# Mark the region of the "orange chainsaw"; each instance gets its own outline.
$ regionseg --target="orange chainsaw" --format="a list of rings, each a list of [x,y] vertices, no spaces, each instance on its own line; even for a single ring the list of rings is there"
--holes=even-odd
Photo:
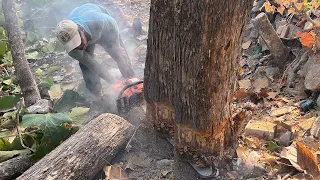
[[[133,107],[139,105],[143,100],[143,80],[139,78],[128,78],[130,79],[126,79],[119,83],[114,85],[113,89],[115,93],[119,94],[116,101],[118,112],[119,114],[123,114],[128,112]]]

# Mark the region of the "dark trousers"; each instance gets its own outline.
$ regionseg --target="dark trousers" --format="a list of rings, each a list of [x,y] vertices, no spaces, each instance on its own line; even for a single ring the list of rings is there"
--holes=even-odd
[[[106,51],[117,63],[119,69],[121,73],[124,78],[134,77],[135,75],[134,71],[133,70],[131,62],[127,53],[123,46],[123,44],[120,38],[119,33],[120,32],[109,32],[111,31],[103,33],[102,37],[97,41],[97,44],[100,44]],[[81,63],[79,63],[83,76],[87,88],[91,93],[96,95],[100,93],[102,87],[100,79],[100,77],[98,76],[93,72]],[[95,44],[92,44],[87,47],[85,51],[90,55],[93,56],[95,47]]]

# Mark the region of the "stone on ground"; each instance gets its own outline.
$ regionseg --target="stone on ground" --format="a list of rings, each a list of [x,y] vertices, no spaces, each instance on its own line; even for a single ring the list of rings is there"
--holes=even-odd
[[[266,138],[267,140],[271,140],[274,138],[275,134],[276,124],[270,122],[258,121],[251,120],[246,126],[245,129],[244,134],[247,136],[256,136],[262,138]]]

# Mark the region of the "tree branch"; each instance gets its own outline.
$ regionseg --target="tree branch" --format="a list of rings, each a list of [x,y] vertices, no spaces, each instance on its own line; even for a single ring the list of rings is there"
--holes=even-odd
[[[19,119],[20,120],[19,116],[22,106],[23,99],[21,98],[19,103],[18,106],[17,112],[16,115],[16,119],[17,121],[16,126],[18,134],[20,141],[21,144],[23,148],[30,150],[32,152],[36,152],[31,148],[30,148],[24,144],[20,130],[20,123]]]

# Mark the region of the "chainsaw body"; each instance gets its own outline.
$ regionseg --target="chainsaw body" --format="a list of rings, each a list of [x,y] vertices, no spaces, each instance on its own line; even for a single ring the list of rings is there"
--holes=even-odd
[[[116,101],[118,113],[121,114],[127,113],[133,107],[141,104],[143,100],[143,80],[139,78],[129,78],[131,79],[126,79],[119,83],[114,85],[113,88],[114,92],[119,95],[118,96]]]

